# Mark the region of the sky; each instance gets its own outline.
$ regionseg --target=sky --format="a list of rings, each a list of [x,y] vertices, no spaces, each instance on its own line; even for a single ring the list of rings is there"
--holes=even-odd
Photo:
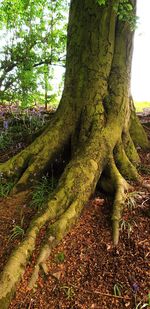
[[[132,76],[131,89],[133,97],[135,101],[149,101],[150,103],[150,0],[138,0],[137,3],[137,15],[139,16],[138,27],[135,32],[134,43],[133,63],[132,64]]]

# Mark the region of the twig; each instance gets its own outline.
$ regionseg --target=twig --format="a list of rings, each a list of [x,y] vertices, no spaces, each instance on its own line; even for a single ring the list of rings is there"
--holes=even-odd
[[[33,299],[31,298],[28,308],[29,309],[30,309],[33,302]]]
[[[142,202],[142,207],[148,200],[149,202],[150,198],[146,199],[146,200]]]
[[[96,290],[92,290],[90,291],[86,289],[83,289],[82,287],[83,292],[86,292],[92,294],[90,293],[94,294],[92,293],[98,294],[102,296],[110,297],[119,299],[132,300],[132,298],[127,296],[119,296],[107,293],[103,293]],[[72,284],[73,287],[79,290],[82,288],[77,287],[79,286],[73,285]]]
[[[131,300],[132,298],[131,297],[121,296],[114,295],[112,294],[102,293],[96,290],[92,291],[94,290],[91,291],[87,290],[85,291],[89,293],[94,293],[98,294],[102,296],[110,297],[114,298],[119,299]]]

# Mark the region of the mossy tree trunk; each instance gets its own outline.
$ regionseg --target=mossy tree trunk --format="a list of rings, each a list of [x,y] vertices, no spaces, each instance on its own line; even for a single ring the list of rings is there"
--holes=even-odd
[[[46,272],[46,260],[51,250],[61,240],[78,218],[85,204],[94,192],[103,172],[102,185],[106,190],[112,189],[114,193],[114,200],[112,217],[113,227],[113,241],[116,246],[119,239],[119,223],[125,199],[125,194],[129,187],[125,178],[141,181],[135,166],[140,160],[133,142],[136,130],[130,135],[130,125],[133,126],[136,112],[131,108],[130,87],[131,66],[133,46],[133,34],[127,22],[122,22],[118,20],[115,8],[119,5],[119,1],[108,0],[105,6],[99,6],[97,2],[92,0],[71,0],[68,30],[66,72],[64,89],[60,104],[52,120],[44,132],[30,145],[20,153],[0,166],[1,173],[5,179],[12,177],[16,182],[14,192],[26,188],[44,173],[64,146],[71,142],[71,158],[62,175],[55,191],[47,203],[43,214],[32,221],[25,238],[9,259],[1,276],[0,293],[0,308],[7,308],[16,286],[24,271],[28,260],[34,250],[36,238],[41,228],[48,223],[47,236],[43,245],[29,286],[33,287],[41,267]],[[138,143],[145,147],[149,146],[143,129],[137,124],[141,137]],[[136,1],[132,1],[134,7]]]

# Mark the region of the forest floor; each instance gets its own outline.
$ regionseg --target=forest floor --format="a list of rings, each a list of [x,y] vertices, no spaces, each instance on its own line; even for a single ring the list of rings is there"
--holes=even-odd
[[[118,247],[114,248],[112,242],[111,211],[111,197],[105,195],[101,192],[97,191],[86,206],[78,223],[57,247],[53,250],[48,262],[48,275],[43,277],[39,277],[38,281],[33,290],[28,290],[28,285],[38,252],[42,241],[45,235],[45,229],[42,229],[37,240],[37,245],[31,260],[29,262],[26,270],[21,282],[18,286],[15,296],[8,308],[13,309],[104,309],[110,308],[117,309],[127,308],[132,309],[148,308],[150,305],[150,296],[149,291],[150,285],[150,253],[149,249],[150,239],[150,227],[149,223],[150,213],[150,195],[147,190],[133,184],[135,189],[128,196],[122,219],[120,226],[120,241]],[[4,189],[0,186],[1,193],[0,204],[0,270],[1,272],[11,252],[21,241],[32,217],[36,211],[31,191],[22,192],[13,196],[6,196],[9,190],[9,186]],[[1,149],[0,162],[3,162],[24,147],[29,142],[26,138],[32,131],[31,124],[21,121],[18,128],[12,131],[15,120],[18,126],[19,118],[14,110],[13,116],[7,109],[1,109],[0,113],[1,133],[0,145]],[[139,148],[142,163],[139,167],[139,171],[146,182],[150,184],[150,153],[142,152]],[[150,117],[141,114],[141,119],[144,123],[147,132],[150,136],[150,127],[146,125],[150,122]],[[17,135],[20,130],[20,126],[26,126],[27,133],[23,131],[22,135]],[[41,111],[35,121],[44,117]],[[35,117],[29,113],[28,121]],[[9,135],[5,142],[5,136],[12,134],[10,139]],[[35,111],[31,114],[39,113],[39,111]],[[12,120],[13,126],[10,125]]]

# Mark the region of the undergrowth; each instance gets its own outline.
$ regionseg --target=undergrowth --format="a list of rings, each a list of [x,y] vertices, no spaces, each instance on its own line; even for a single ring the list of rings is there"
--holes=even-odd
[[[12,145],[14,144],[14,139],[18,141],[23,140],[30,135],[32,135],[38,131],[48,120],[49,117],[48,117],[39,111],[38,112],[34,110],[30,111],[26,110],[28,111],[20,113],[15,114],[11,113],[8,117],[7,115],[2,116],[2,119],[0,123],[1,126],[0,131],[1,131],[0,136],[0,149],[3,150],[8,148]]]
[[[39,182],[37,182],[33,188],[33,192],[32,199],[29,206],[32,208],[33,208],[38,211],[40,211],[50,195],[54,190],[55,189],[57,184],[57,180],[53,178],[54,177],[49,178],[45,176],[43,176]]]
[[[6,183],[4,183],[0,182],[0,198],[3,198],[9,195],[9,194],[13,188],[14,186],[14,182],[10,181]]]

